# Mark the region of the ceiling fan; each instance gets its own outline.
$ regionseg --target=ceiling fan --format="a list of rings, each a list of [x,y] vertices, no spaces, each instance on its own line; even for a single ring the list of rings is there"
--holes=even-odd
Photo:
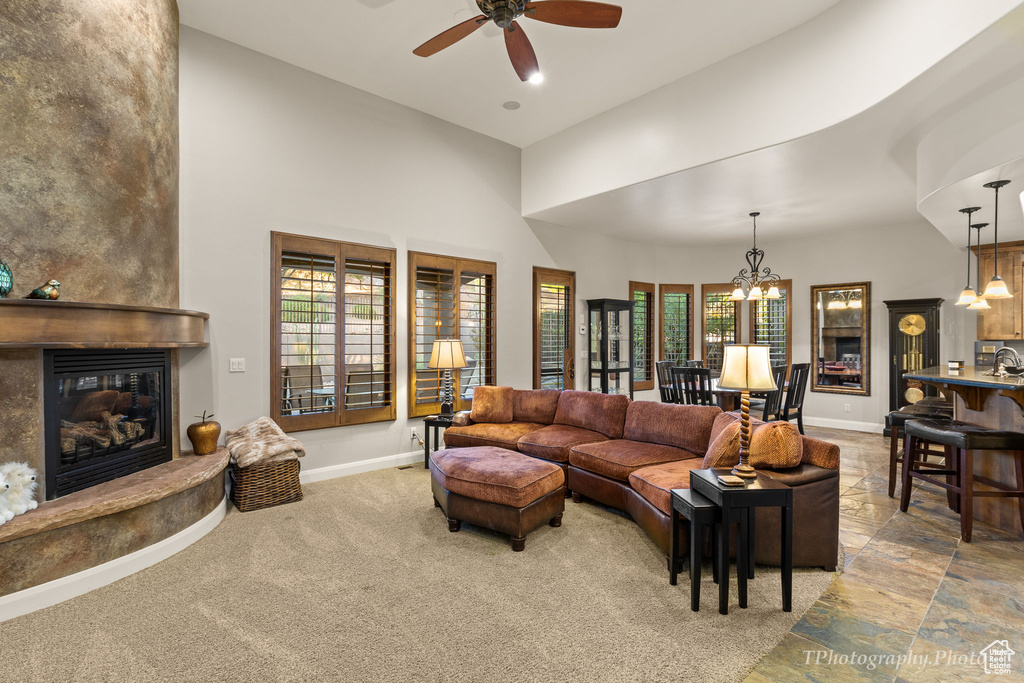
[[[540,0],[534,3],[523,0],[475,0],[482,14],[459,24],[437,35],[414,50],[414,54],[427,58],[471,34],[488,21],[492,21],[504,31],[505,44],[514,69],[523,82],[541,74],[535,52],[525,33],[516,20],[524,16],[535,20],[558,25],[586,28],[614,28],[618,25],[622,11],[620,6],[585,0]]]

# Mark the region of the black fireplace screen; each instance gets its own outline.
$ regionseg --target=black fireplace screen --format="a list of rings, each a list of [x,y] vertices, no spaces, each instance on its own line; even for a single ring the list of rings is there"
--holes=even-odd
[[[170,433],[169,355],[166,350],[78,351],[47,351],[45,369],[47,374],[45,387],[47,499],[51,499],[141,470],[171,460]]]

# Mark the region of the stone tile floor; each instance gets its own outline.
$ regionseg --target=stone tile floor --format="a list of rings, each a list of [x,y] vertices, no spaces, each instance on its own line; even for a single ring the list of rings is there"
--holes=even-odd
[[[888,439],[878,435],[811,427],[807,434],[841,445],[840,537],[846,552],[846,569],[781,642],[745,679],[752,683],[802,681],[931,681],[1024,680],[1024,538],[975,522],[972,543],[959,542],[959,516],[948,509],[944,490],[925,484],[916,486],[908,513],[900,513],[898,498],[887,497]],[[979,654],[993,642],[1005,640],[1010,651],[1006,675],[987,675]],[[989,663],[996,668],[995,654]]]

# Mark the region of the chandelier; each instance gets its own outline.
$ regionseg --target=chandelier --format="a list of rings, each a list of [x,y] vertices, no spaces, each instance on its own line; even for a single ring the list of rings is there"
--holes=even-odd
[[[863,304],[860,292],[857,290],[850,290],[846,291],[834,291],[829,293],[828,298],[827,309],[832,310],[861,309]]]
[[[737,276],[731,280],[735,288],[729,300],[733,301],[748,300],[754,301],[762,299],[781,299],[781,294],[777,285],[781,278],[768,267],[760,268],[764,257],[764,251],[757,248],[756,241],[756,218],[761,212],[751,212],[749,215],[753,218],[753,247],[745,255],[748,267],[740,270]],[[768,284],[768,290],[764,293],[762,285]],[[747,289],[747,293],[744,292],[744,285]]]

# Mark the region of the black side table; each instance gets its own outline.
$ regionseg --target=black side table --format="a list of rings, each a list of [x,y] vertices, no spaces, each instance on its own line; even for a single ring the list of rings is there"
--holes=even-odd
[[[792,611],[792,488],[761,473],[741,487],[729,487],[720,483],[716,477],[732,473],[727,469],[691,470],[691,488],[700,493],[721,509],[718,544],[719,558],[719,613],[728,614],[730,523],[740,523],[740,536],[737,540],[737,566],[739,605],[743,608],[747,607],[747,579],[753,576],[754,516],[757,507],[781,507],[781,554],[782,562],[781,575],[783,611],[788,612]]]
[[[425,431],[424,438],[424,469],[429,468],[429,461],[430,453],[437,448],[440,443],[440,435],[439,431],[451,426],[453,422],[453,416],[431,415],[424,418]]]
[[[682,518],[689,520],[690,533],[689,563],[692,612],[699,611],[701,570],[703,543],[703,526],[712,524],[714,540],[718,536],[714,534],[721,519],[720,508],[702,495],[691,489],[671,489],[671,530],[669,560],[670,564],[670,585],[676,585],[679,561],[678,537]],[[715,579],[718,583],[717,541],[712,554]]]

